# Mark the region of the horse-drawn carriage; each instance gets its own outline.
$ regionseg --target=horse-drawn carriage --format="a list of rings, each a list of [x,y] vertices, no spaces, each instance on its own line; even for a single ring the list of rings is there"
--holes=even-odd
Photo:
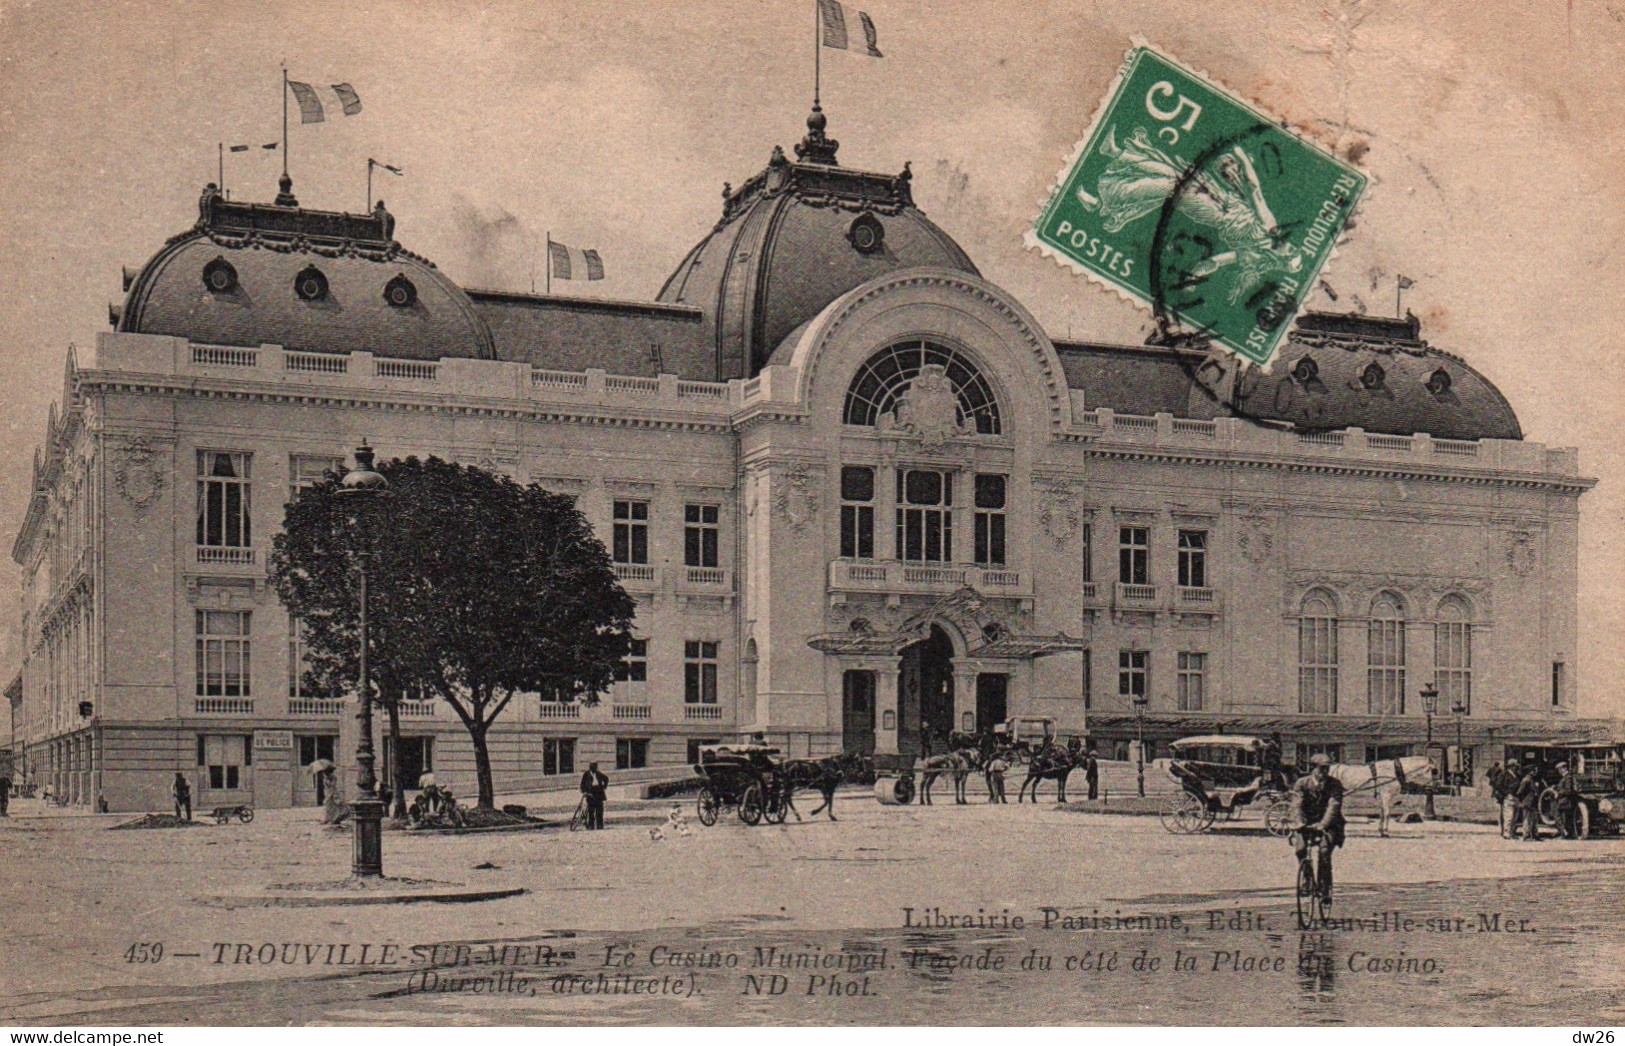
[[[1207,831],[1219,818],[1231,819],[1243,807],[1256,804],[1265,809],[1265,825],[1272,834],[1281,835],[1287,831],[1287,785],[1270,743],[1252,736],[1206,735],[1185,738],[1172,743],[1167,773],[1181,788],[1164,799],[1160,814],[1164,829],[1175,834],[1189,834]]]
[[[1035,753],[1053,747],[1057,744],[1057,721],[1050,717],[1027,716],[1010,718],[995,728],[995,736],[1002,735],[1002,747],[1007,749],[1010,760],[1019,765],[1027,765]]]
[[[754,826],[765,820],[770,823],[783,823],[788,811],[788,791],[783,761],[776,758],[780,753],[780,749],[756,744],[719,744],[699,747],[699,760],[692,768],[704,780],[697,799],[697,816],[704,826],[714,825],[725,808],[735,808],[742,823]]]

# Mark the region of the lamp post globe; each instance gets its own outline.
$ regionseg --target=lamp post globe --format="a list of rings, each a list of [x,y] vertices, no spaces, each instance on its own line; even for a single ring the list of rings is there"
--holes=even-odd
[[[1433,742],[1432,727],[1432,720],[1437,708],[1439,693],[1437,686],[1431,682],[1424,686],[1420,692],[1425,718],[1425,752],[1431,759]],[[1436,818],[1433,793],[1430,789],[1424,796],[1424,819],[1432,820]]]
[[[352,875],[358,878],[383,876],[381,826],[384,807],[377,790],[376,760],[373,741],[371,683],[369,668],[368,573],[372,539],[370,523],[377,504],[389,495],[387,479],[373,469],[374,455],[372,448],[364,442],[354,453],[355,465],[340,481],[339,495],[350,509],[358,578],[358,718],[359,732],[356,754],[357,774],[357,799],[352,805],[354,832]]]

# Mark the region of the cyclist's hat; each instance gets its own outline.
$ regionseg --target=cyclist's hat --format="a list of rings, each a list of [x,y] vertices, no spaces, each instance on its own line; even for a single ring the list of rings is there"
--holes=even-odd
[[[1316,753],[1310,757],[1309,762],[1310,767],[1319,766],[1331,766],[1331,761],[1329,756],[1323,753]]]

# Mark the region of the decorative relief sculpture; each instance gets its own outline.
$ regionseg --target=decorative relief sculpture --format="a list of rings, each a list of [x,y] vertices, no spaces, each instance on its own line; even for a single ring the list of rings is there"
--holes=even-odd
[[[136,437],[119,448],[114,460],[114,475],[115,485],[119,492],[139,510],[145,512],[162,494],[165,479],[164,464],[161,453],[144,438]]]
[[[943,366],[936,364],[926,364],[900,397],[900,401],[891,416],[881,415],[877,427],[884,433],[902,433],[915,437],[927,449],[939,448],[952,439],[972,434],[972,430],[959,421],[959,400]]]
[[[812,468],[806,465],[785,466],[772,474],[772,509],[775,517],[798,533],[816,520],[820,495],[820,487]]]
[[[1508,567],[1515,576],[1524,577],[1534,572],[1539,564],[1540,552],[1535,532],[1527,529],[1518,529],[1508,535],[1505,559]]]
[[[1237,547],[1245,559],[1255,564],[1262,564],[1272,556],[1274,548],[1274,531],[1273,522],[1269,517],[1259,514],[1251,514],[1240,518],[1237,537]]]
[[[1084,514],[1082,489],[1064,482],[1038,483],[1038,521],[1041,528],[1054,542],[1057,548],[1064,548],[1079,530]]]

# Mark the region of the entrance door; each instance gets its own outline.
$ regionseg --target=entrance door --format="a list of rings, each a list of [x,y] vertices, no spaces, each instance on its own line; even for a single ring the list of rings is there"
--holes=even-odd
[[[326,788],[330,778],[327,774],[314,771],[310,767],[321,760],[334,763],[337,734],[302,734],[295,737],[297,764],[294,775],[294,806],[322,806],[326,800]]]
[[[396,762],[399,772],[396,778],[403,792],[416,791],[420,777],[433,769],[432,750],[433,737],[417,736],[402,736],[396,755]]]
[[[874,749],[876,679],[872,671],[850,670],[843,674],[843,748],[845,752],[872,756]]]
[[[977,676],[976,711],[976,731],[985,733],[1008,718],[1008,675],[1000,673],[984,673]]]
[[[898,749],[900,754],[920,756],[929,748],[932,755],[944,751],[950,734],[954,729],[954,683],[952,671],[953,645],[947,634],[939,626],[932,626],[928,638],[903,650],[899,682]]]

